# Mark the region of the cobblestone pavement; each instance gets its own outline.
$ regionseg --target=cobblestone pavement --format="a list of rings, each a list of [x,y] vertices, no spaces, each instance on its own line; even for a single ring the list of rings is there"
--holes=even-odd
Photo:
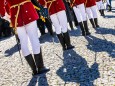
[[[63,52],[59,43],[55,35],[55,39],[53,44],[51,36],[47,35],[41,37],[41,46],[42,48],[45,65],[51,69],[51,71],[46,74],[34,77],[32,77],[31,72],[31,70],[22,55],[22,57],[23,65],[22,65],[18,50],[14,36],[9,38],[0,39],[0,86],[115,86],[115,1],[113,2],[114,10],[111,12],[105,12],[106,16],[106,18],[104,18],[100,16],[99,19],[99,23],[101,27],[102,28],[93,29],[89,22],[91,35],[86,37],[80,36],[80,30],[78,29],[73,30],[75,31],[69,31],[69,32],[71,36],[71,40],[72,44],[76,47],[72,50],[70,50]]]

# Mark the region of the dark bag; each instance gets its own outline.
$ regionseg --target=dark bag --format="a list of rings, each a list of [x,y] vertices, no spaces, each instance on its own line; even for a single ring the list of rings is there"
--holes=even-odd
[[[9,21],[6,20],[1,18],[1,23],[0,21],[1,26],[0,24],[1,31],[0,34],[6,37],[11,36],[11,34],[12,34],[10,25]]]

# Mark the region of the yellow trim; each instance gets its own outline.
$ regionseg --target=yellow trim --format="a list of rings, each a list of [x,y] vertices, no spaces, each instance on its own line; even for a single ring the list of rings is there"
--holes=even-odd
[[[75,0],[70,4],[71,8],[72,8],[75,2]]]
[[[86,8],[87,1],[88,0],[86,0],[85,5]]]
[[[20,6],[28,2],[32,2],[29,0],[24,1],[22,2],[11,6],[10,9],[17,7],[18,7],[17,13],[16,14],[15,25],[14,29],[16,29],[17,25],[18,16],[20,11]]]
[[[45,1],[45,5],[46,7],[49,2],[51,4],[49,5],[48,10],[50,9],[53,2],[57,0],[53,0],[49,1],[43,0]]]
[[[34,5],[33,5],[35,9],[40,10],[40,8]]]
[[[46,22],[44,17],[41,15],[40,18],[43,22]],[[35,9],[40,10],[40,8],[34,5],[33,5]]]

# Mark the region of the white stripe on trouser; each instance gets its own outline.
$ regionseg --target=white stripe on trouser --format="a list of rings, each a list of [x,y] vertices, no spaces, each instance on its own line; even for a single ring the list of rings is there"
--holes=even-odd
[[[55,28],[56,34],[59,34],[63,32],[63,33],[67,32],[67,19],[66,14],[64,9],[63,11],[61,11],[57,13],[51,15],[50,17],[53,24]]]
[[[89,19],[93,18],[97,18],[98,16],[97,12],[97,8],[96,5],[91,7],[86,8],[86,11]]]
[[[33,54],[39,54],[40,52],[40,45],[38,37],[38,33],[37,32],[38,30],[36,21],[34,21],[30,23],[21,27],[17,27],[17,32],[20,40],[22,52],[24,56],[26,56],[30,54],[30,52],[28,46],[28,37],[30,39],[31,47],[32,45]]]
[[[96,2],[96,3],[98,10],[104,9],[104,5],[102,1],[98,1],[100,2]]]
[[[79,4],[81,5],[74,6],[73,9],[77,18],[78,22],[86,21],[87,19],[86,15],[85,8],[84,4]]]

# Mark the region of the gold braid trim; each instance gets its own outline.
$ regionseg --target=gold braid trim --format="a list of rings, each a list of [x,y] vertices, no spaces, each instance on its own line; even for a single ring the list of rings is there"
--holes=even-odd
[[[49,5],[48,10],[50,9],[53,2],[57,0],[53,0],[49,1],[43,0],[45,1],[45,5],[46,7],[49,2],[51,4]]]
[[[85,8],[88,1],[86,0],[85,4]]]
[[[72,8],[75,2],[75,0],[73,0],[73,3],[72,1],[70,5],[71,7]]]
[[[40,18],[43,22],[46,22],[45,18],[41,15]],[[35,9],[40,10],[40,8],[34,5],[33,5]]]
[[[33,5],[35,9],[40,10],[40,8],[34,5]]]

